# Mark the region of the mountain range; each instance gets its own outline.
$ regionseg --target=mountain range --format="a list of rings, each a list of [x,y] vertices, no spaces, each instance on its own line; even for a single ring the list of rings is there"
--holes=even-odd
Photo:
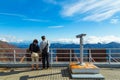
[[[84,48],[120,48],[120,43],[115,42],[111,42],[106,44],[101,43],[93,44],[84,44]],[[50,46],[50,48],[78,48],[81,46],[79,44],[69,43],[70,44],[60,43],[51,43]],[[11,44],[19,48],[28,48],[30,44],[30,42],[23,42],[19,43],[13,42],[15,43],[8,43]]]
[[[0,41],[0,48],[17,48],[15,47],[20,48],[28,48],[30,44],[30,42],[19,42],[21,43],[14,42],[10,43],[2,41]],[[84,44],[84,48],[120,48],[120,43],[115,42],[111,42],[106,44],[101,43],[93,44]],[[70,44],[60,43],[51,43],[50,46],[50,48],[78,48],[81,46],[79,44],[69,43]]]
[[[21,54],[18,53],[22,53],[25,52],[23,49],[19,48],[16,47],[16,45],[10,44],[8,42],[0,41],[0,56],[4,58],[0,58],[0,61],[6,62],[5,61],[13,61],[14,59],[13,57],[14,55],[13,54],[8,54],[8,53],[13,53],[16,52],[17,55],[16,55],[16,57],[24,56],[24,54],[21,55]],[[15,59],[20,61],[20,58],[19,59]],[[17,48],[16,50],[15,48]],[[7,53],[7,54],[6,53]],[[10,58],[9,58],[10,57]]]
[[[0,41],[0,48],[15,48],[15,46],[6,42],[2,41]]]

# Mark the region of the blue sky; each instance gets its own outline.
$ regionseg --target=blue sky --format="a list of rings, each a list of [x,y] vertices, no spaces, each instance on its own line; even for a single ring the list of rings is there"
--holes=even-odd
[[[32,40],[35,38],[39,40],[42,35],[46,35],[47,39],[51,41],[66,42],[78,42],[75,37],[78,34],[82,33],[86,33],[87,35],[85,39],[85,41],[89,43],[106,42],[111,42],[113,41],[120,42],[120,0],[71,0],[0,0],[0,40],[11,42],[14,41]]]

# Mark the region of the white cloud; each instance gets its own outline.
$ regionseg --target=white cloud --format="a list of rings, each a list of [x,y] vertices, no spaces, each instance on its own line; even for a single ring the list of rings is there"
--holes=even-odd
[[[116,42],[120,43],[120,37],[115,36],[111,35],[112,36],[98,36],[100,37],[96,36],[91,36],[87,38],[86,37],[85,43],[105,43]]]
[[[120,0],[114,0],[116,1],[112,0],[80,0],[71,4],[67,4],[63,5],[63,9],[61,13],[63,16],[69,17],[73,17],[78,16],[76,17],[80,16],[84,19],[82,20],[97,21],[102,21],[107,19],[113,16],[117,13],[120,12]],[[82,13],[84,16],[81,16]]]
[[[51,42],[65,43],[74,43],[78,44],[79,42],[79,40],[77,39],[72,39],[64,38],[60,38],[62,39],[58,39]]]
[[[42,20],[38,19],[26,18],[27,19],[22,19],[26,21],[37,22],[49,22],[46,20]]]
[[[47,28],[61,28],[65,27],[60,25],[58,26],[50,26]]]
[[[0,15],[11,16],[18,17],[25,18],[26,16],[20,14],[8,13],[0,13]]]
[[[14,36],[4,35],[0,35],[0,39],[1,41],[10,42],[22,42],[24,40],[18,39]]]
[[[119,23],[119,19],[115,18],[116,19],[111,19],[110,22],[111,24],[115,24]]]
[[[19,14],[9,13],[0,13],[0,15],[10,16],[14,17],[18,17],[25,21],[38,22],[48,22],[48,20],[44,20],[38,19],[28,18],[27,16]]]
[[[91,44],[102,43],[106,43],[104,44],[112,42],[116,42],[120,43],[120,37],[115,36],[111,35],[112,36],[88,36],[84,37],[84,44],[88,44],[87,43]],[[1,41],[10,42],[23,42],[24,40],[19,39],[14,36],[5,35],[7,36],[3,35],[0,35],[0,39]],[[65,43],[72,43],[79,44],[79,41],[81,41],[77,38],[72,38],[74,39],[70,38],[59,38],[61,39],[52,40],[51,42]]]
[[[93,44],[100,43],[106,43],[104,44],[112,42],[116,42],[120,43],[120,37],[114,36],[110,35],[112,36],[98,36],[100,37],[96,36],[90,36],[86,37],[88,36],[84,37],[84,41],[85,45],[87,43]],[[60,38],[62,39],[58,39],[51,42],[67,43],[72,43],[79,44],[79,41],[81,41],[77,38],[72,39],[68,38],[70,39],[66,38]]]

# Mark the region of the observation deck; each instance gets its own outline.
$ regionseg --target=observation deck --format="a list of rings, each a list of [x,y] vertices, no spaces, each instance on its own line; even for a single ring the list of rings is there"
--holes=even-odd
[[[39,70],[31,70],[31,68],[30,68],[32,63],[30,60],[30,53],[28,53],[27,54],[26,49],[14,48],[0,48],[0,80],[82,80],[80,79],[71,79],[71,77],[69,73],[68,67],[70,62],[80,62],[80,52],[79,48],[51,48],[50,51],[49,55],[50,67],[49,69],[42,70],[41,63],[41,53],[40,56],[39,63],[40,67]],[[84,62],[88,62],[92,63],[100,68],[100,72],[105,78],[105,80],[120,80],[120,75],[119,77],[120,71],[120,48],[102,48],[104,49],[98,48],[94,48],[96,49],[90,48],[84,48],[83,52],[84,52],[83,56]],[[94,80],[92,79],[86,79],[89,80]],[[23,58],[24,56],[24,60]]]

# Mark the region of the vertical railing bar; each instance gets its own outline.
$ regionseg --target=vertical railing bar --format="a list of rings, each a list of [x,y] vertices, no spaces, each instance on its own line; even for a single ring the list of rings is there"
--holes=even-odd
[[[53,55],[52,57],[53,53],[52,54],[53,50],[52,52],[53,49],[51,49],[51,54],[50,52],[51,56],[51,63],[50,61],[51,65],[52,68],[53,62]]]
[[[109,57],[109,64],[111,64],[111,50],[110,48],[108,53]]]
[[[16,50],[14,48],[14,54],[13,52],[14,56],[13,55],[14,58],[14,64],[16,64]]]
[[[71,56],[72,52],[70,48],[70,64],[72,60],[72,58],[71,60],[72,54]]]
[[[89,62],[92,62],[91,58],[92,60],[91,53],[91,49],[89,49]]]

